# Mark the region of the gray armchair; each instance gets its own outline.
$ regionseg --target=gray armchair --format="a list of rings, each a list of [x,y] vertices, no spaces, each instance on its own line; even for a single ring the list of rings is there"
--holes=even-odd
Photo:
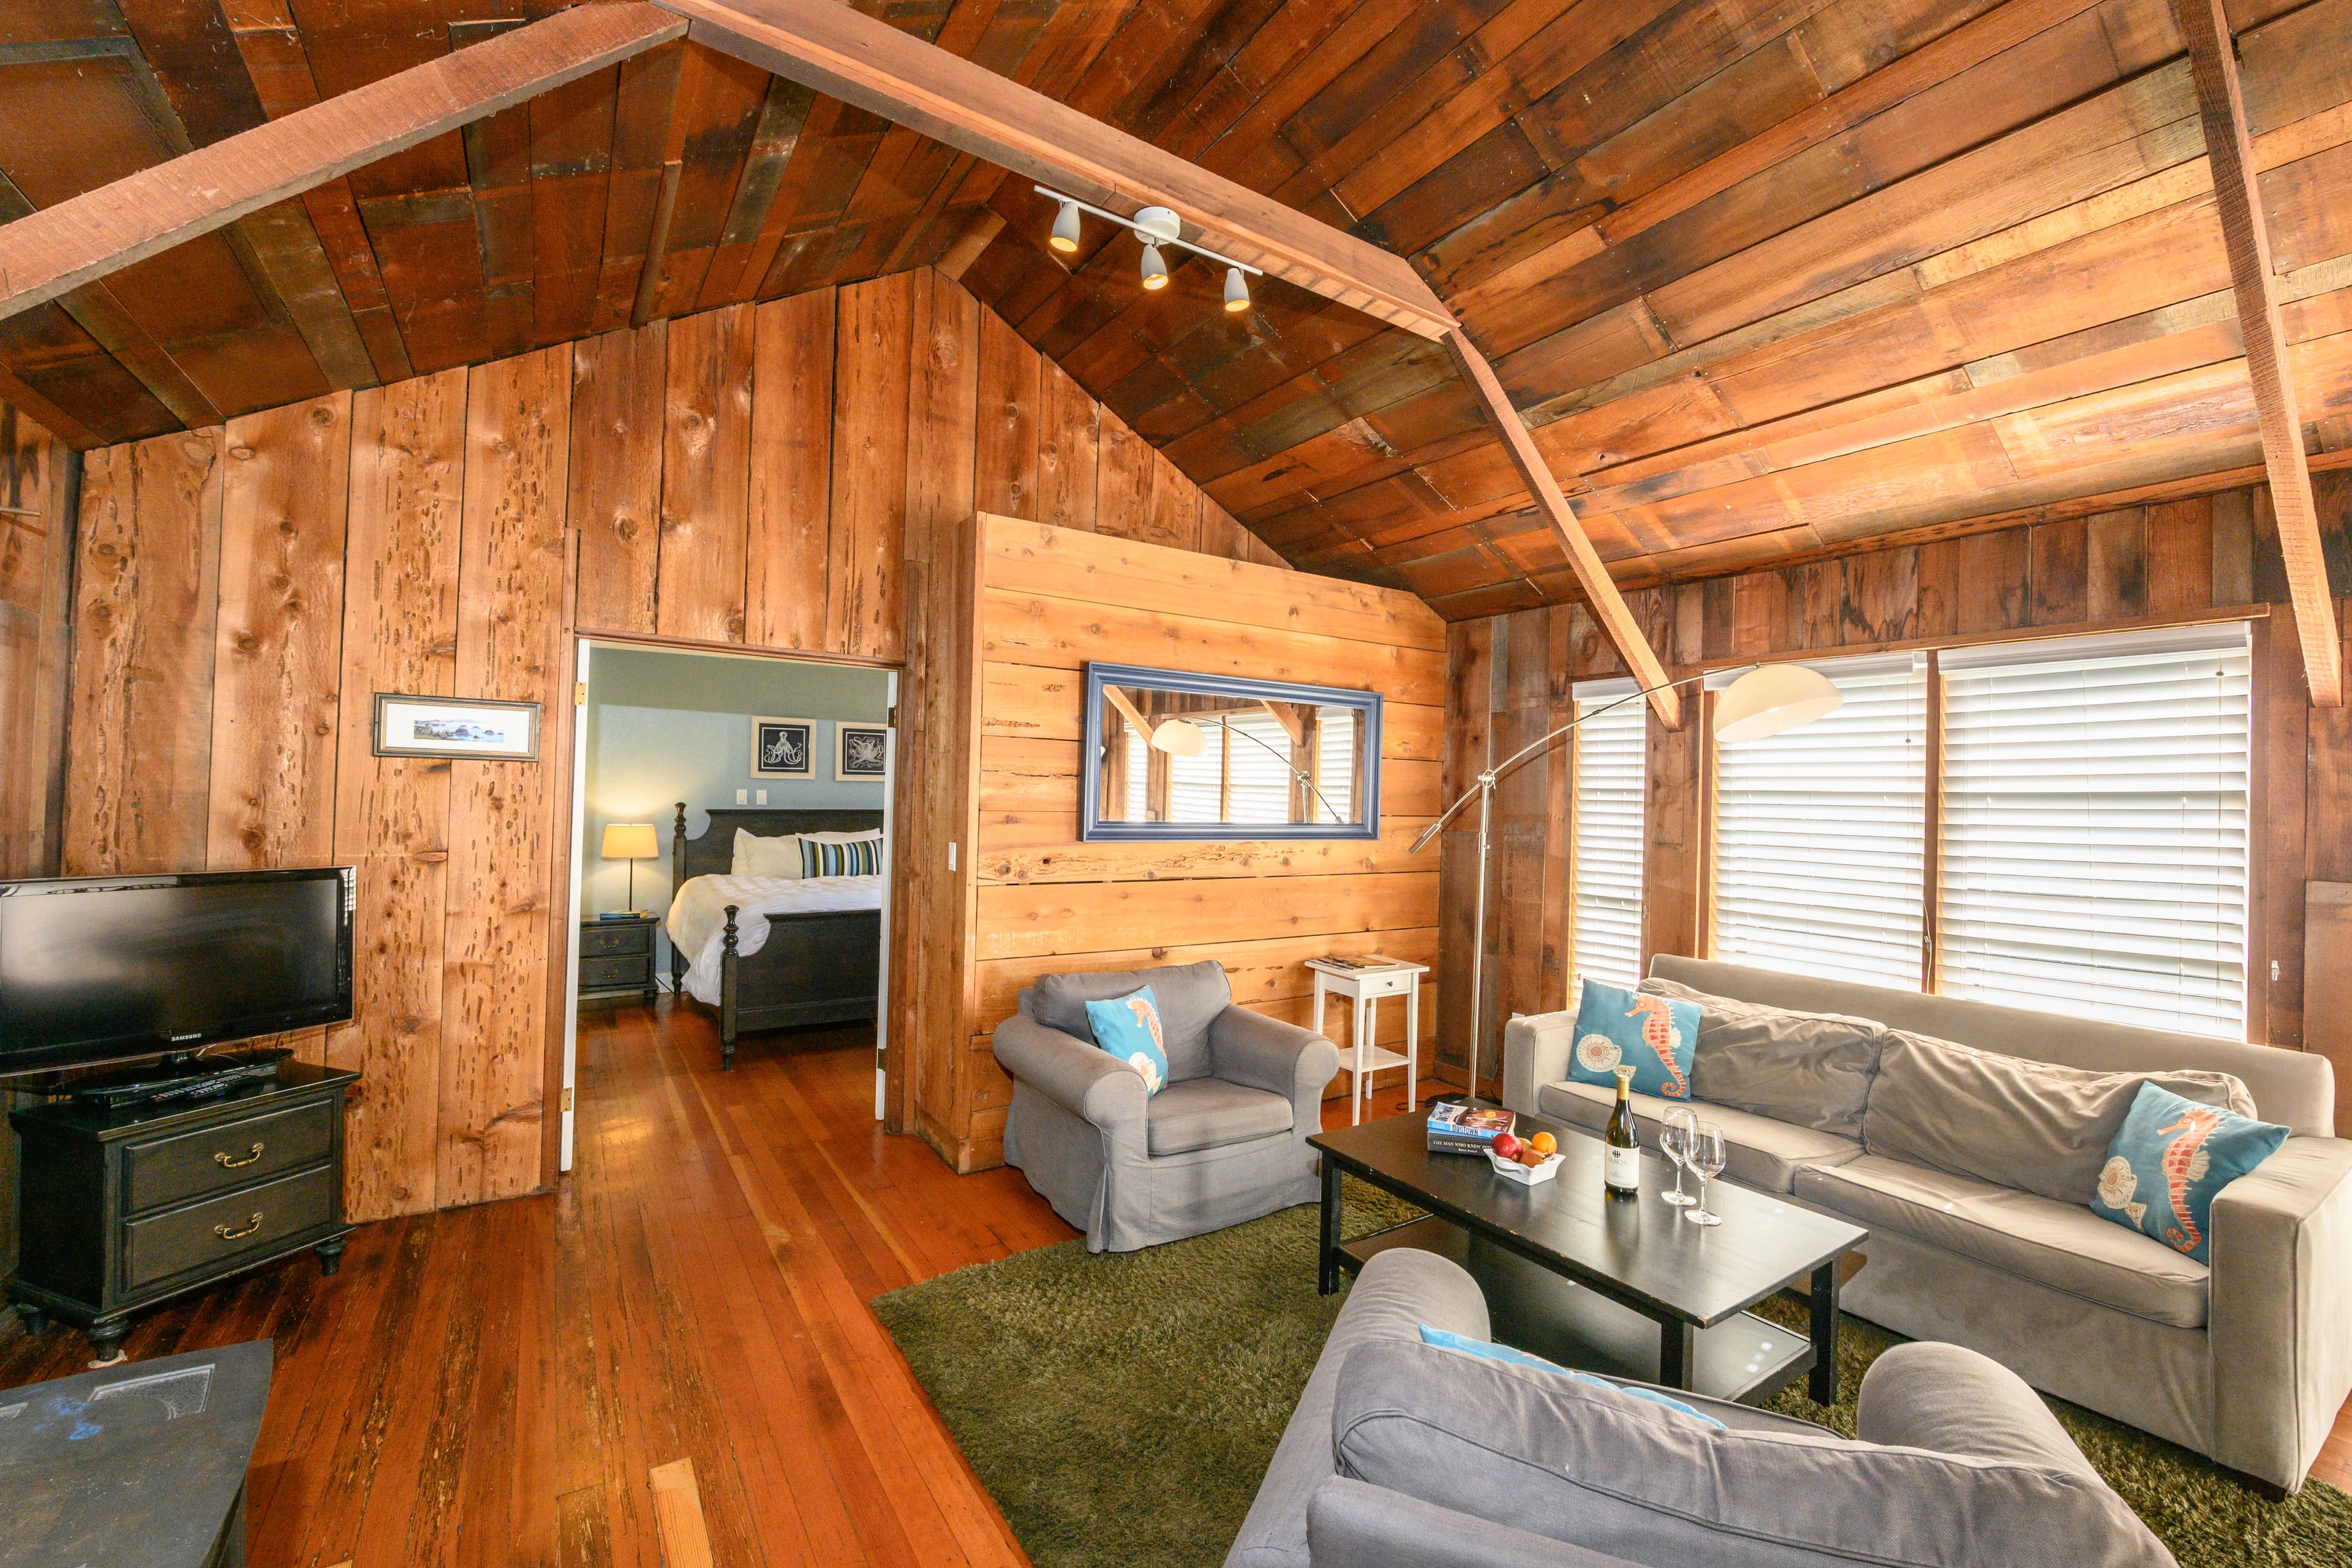
[[[1318,1157],[1304,1141],[1320,1129],[1321,1095],[1339,1067],[1337,1047],[1318,1034],[1234,1005],[1223,968],[1213,961],[1135,972],[1043,977],[1019,995],[1019,1014],[998,1026],[992,1049],[1014,1085],[1004,1136],[1005,1157],[1065,1220],[1085,1231],[1089,1251],[1125,1251],[1219,1229],[1318,1198]],[[1152,987],[1160,1010],[1170,1082],[1155,1096],[1131,1068],[1094,1045],[1084,1004],[1128,994],[1145,984]]]

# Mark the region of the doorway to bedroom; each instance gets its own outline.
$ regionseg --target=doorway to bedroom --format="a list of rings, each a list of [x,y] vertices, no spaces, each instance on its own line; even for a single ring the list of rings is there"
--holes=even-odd
[[[580,646],[580,721],[574,726],[573,944],[564,1048],[561,1167],[570,1170],[581,1015],[617,1007],[648,1007],[669,1020],[691,1020],[722,1066],[792,1040],[791,1030],[873,1028],[877,1118],[881,1113],[897,672],[887,669],[584,639]]]

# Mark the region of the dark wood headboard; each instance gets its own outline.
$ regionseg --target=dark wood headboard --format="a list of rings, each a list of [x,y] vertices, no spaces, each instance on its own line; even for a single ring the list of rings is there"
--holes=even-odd
[[[709,825],[703,836],[689,840],[687,836],[687,803],[677,803],[673,854],[675,889],[694,876],[725,874],[731,868],[733,837],[739,828],[761,837],[799,833],[866,831],[882,828],[884,813],[877,809],[798,809],[766,807],[709,807]]]

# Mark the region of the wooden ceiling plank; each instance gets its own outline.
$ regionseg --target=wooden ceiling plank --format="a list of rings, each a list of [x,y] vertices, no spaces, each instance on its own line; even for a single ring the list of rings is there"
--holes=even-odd
[[[2304,446],[2294,380],[2289,367],[2268,237],[2230,25],[2220,0],[2174,0],[2173,11],[2188,38],[2220,219],[2235,289],[2248,378],[2252,388],[2263,453],[2312,700],[2320,707],[2341,707],[2345,700],[2341,634],[2331,595]]]
[[[1444,340],[1498,435],[1513,465],[1546,518],[1559,534],[1591,610],[1642,689],[1664,688],[1668,676],[1564,496],[1554,475],[1483,354],[1457,329]],[[1680,729],[1683,709],[1675,689],[1653,689],[1648,701],[1667,729]]]
[[[938,50],[830,0],[667,0],[668,8],[692,19],[691,37],[903,124],[971,154],[1118,212],[1154,203],[1171,206],[1209,246],[1325,295],[1346,300],[1423,336],[1436,338],[1453,320],[1406,262],[971,63]]]
[[[679,35],[676,19],[633,1],[572,9],[157,165],[0,227],[0,320],[400,149],[406,148]]]
[[[676,177],[667,170],[667,146],[685,44],[677,40],[620,63],[594,323],[601,331],[628,326],[649,264],[646,252],[666,189]]]

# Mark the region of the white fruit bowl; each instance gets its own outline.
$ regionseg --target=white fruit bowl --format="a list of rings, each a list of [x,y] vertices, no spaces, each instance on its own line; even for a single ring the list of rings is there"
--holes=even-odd
[[[1524,1185],[1533,1185],[1553,1179],[1563,1162],[1563,1156],[1557,1152],[1546,1157],[1540,1164],[1531,1167],[1496,1154],[1490,1149],[1486,1155],[1496,1173],[1509,1181]]]

